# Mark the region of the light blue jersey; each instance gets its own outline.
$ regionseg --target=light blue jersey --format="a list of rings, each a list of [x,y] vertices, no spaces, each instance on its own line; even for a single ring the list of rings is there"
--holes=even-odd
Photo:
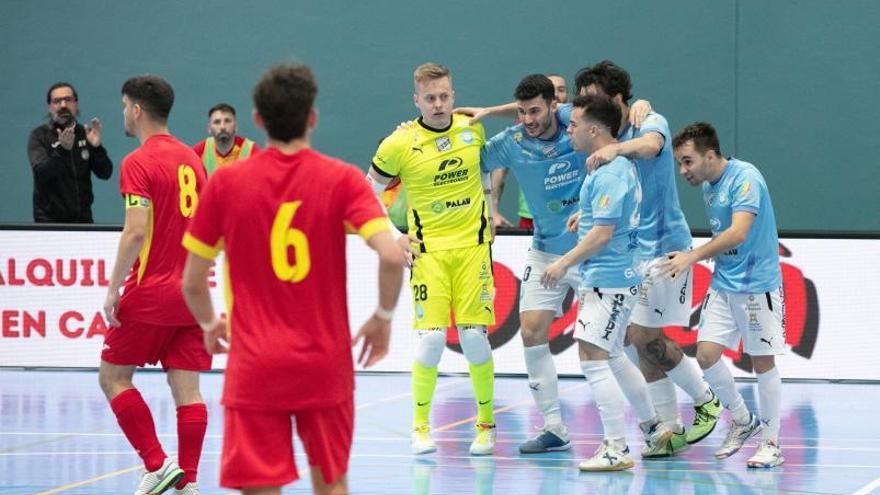
[[[539,251],[561,255],[573,248],[577,241],[576,235],[566,230],[566,221],[577,209],[580,190],[586,176],[585,154],[574,152],[566,129],[569,121],[557,119],[558,131],[552,139],[544,140],[529,137],[521,124],[510,127],[490,139],[481,152],[481,162],[484,172],[506,167],[513,171],[533,217],[534,229],[532,248]]]
[[[610,162],[600,167],[590,174],[583,185],[580,196],[580,206],[581,216],[578,228],[578,237],[582,239],[595,225],[615,225],[612,240],[595,255],[582,264],[580,269],[582,285],[581,289],[598,288],[624,288],[638,285],[643,280],[636,267],[638,263],[638,230],[640,214],[641,191],[635,164],[625,157],[618,157]]]
[[[675,178],[676,171],[668,122],[662,115],[652,112],[646,116],[639,129],[629,125],[620,132],[618,140],[622,142],[641,137],[650,132],[657,132],[663,136],[664,144],[659,154],[654,158],[634,160],[637,168],[642,188],[641,218],[638,235],[640,254],[644,259],[653,259],[673,251],[682,251],[690,248],[692,241],[689,227],[680,205]]]
[[[712,288],[731,292],[752,294],[775,290],[782,285],[778,251],[778,237],[774,211],[767,186],[763,177],[753,164],[730,158],[721,177],[715,183],[703,182],[703,192],[713,238],[731,226],[733,213],[745,211],[755,215],[754,222],[744,242],[715,258],[715,269],[711,283]]]

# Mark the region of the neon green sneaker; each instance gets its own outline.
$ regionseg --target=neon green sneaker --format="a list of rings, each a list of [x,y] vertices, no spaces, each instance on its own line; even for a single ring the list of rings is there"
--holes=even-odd
[[[702,404],[695,406],[695,417],[691,429],[687,432],[686,441],[689,444],[694,444],[700,441],[712,433],[717,423],[719,417],[723,408],[718,398],[713,393],[710,400]]]
[[[643,459],[653,459],[670,457],[685,451],[689,449],[690,447],[686,440],[686,434],[683,427],[680,426],[676,427],[682,431],[678,432],[673,429],[673,435],[667,444],[661,448],[652,448],[648,446],[644,447],[641,453]]]

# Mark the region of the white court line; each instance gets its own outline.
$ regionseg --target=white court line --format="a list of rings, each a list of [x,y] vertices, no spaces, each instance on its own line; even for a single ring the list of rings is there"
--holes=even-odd
[[[527,463],[577,463],[577,458],[573,456],[569,458],[557,458],[515,457],[494,455],[487,457],[475,457],[468,455],[436,455],[428,457],[415,456],[409,453],[393,454],[364,454],[352,453],[351,458],[401,459],[433,461],[439,463],[448,460],[467,460],[504,461],[517,461]],[[100,452],[88,451],[69,451],[67,452],[28,452],[0,453],[0,457],[69,456],[87,456],[136,455],[131,451],[104,451]],[[685,463],[689,465],[704,465],[719,466],[719,461],[703,461],[673,458],[666,460],[654,460],[647,462],[642,462],[640,466],[654,466],[661,471],[672,471],[676,468],[668,469],[662,467],[674,463]],[[817,464],[798,464],[785,462],[784,468],[791,468],[863,469],[880,469],[880,465]],[[202,456],[220,456],[221,451],[203,451]],[[880,487],[880,480],[879,478],[864,488],[875,488]],[[295,452],[296,458],[305,458],[306,454],[302,452]],[[859,491],[858,494],[863,495],[871,491]],[[690,471],[686,467],[680,471]],[[205,462],[212,462],[208,458]]]
[[[80,437],[123,437],[123,433],[77,432],[46,432],[0,431],[0,436],[57,436]],[[810,441],[826,443],[848,443],[861,442],[875,444],[880,443],[880,438],[839,438],[817,437],[788,437],[783,435],[779,438],[785,447],[790,447],[788,441]],[[454,431],[441,431],[431,435],[435,438],[445,437],[459,439],[471,438],[470,434],[464,434]],[[603,433],[569,432],[569,436],[573,438],[579,437],[590,438],[602,437]],[[411,394],[400,394],[402,395],[365,404],[363,407],[376,405],[393,400],[397,400]],[[531,438],[528,433],[516,432],[509,432],[504,435],[510,438]],[[830,449],[843,449],[839,447],[830,447],[823,445],[812,447],[804,446],[805,448]],[[158,433],[156,436],[170,438],[178,435],[173,433]],[[222,438],[221,434],[206,434],[204,438]],[[371,440],[375,438],[360,436],[355,439]],[[867,447],[863,450],[872,450]],[[504,441],[499,439],[498,443]]]
[[[852,495],[866,495],[880,488],[880,478],[878,478],[853,493]]]
[[[79,437],[124,437],[123,433],[81,433],[59,432],[0,432],[0,436],[56,436]],[[802,450],[852,451],[857,452],[880,452],[880,447],[845,447],[822,445],[804,445],[788,443],[784,443],[785,449]],[[445,443],[449,443],[472,440],[472,435],[450,431],[433,434],[434,441]],[[409,440],[398,436],[393,437],[371,436],[360,435],[355,437],[355,441],[382,442],[409,442]],[[512,443],[520,444],[523,439],[531,438],[528,434],[521,433],[504,434],[504,438],[497,439],[496,444]],[[598,439],[602,437],[602,433],[582,433],[576,435],[572,433],[572,437],[578,436]],[[571,440],[574,445],[594,445],[599,441]],[[156,435],[161,438],[177,438],[177,433],[165,433]],[[222,438],[222,434],[206,434],[204,438],[211,438],[218,439]],[[697,444],[690,448],[710,447],[710,445]],[[780,437],[783,441],[787,438]],[[846,443],[846,439],[840,441]]]

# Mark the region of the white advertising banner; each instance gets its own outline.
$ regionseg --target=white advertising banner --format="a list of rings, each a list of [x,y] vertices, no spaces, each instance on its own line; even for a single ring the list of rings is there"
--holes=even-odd
[[[118,240],[119,232],[0,230],[0,366],[41,367],[97,367],[106,325],[101,310]],[[880,349],[880,313],[861,304],[880,292],[880,240],[782,239],[780,248],[786,306],[786,332],[787,354],[777,361],[784,378],[880,380],[880,366],[876,365]],[[497,373],[525,373],[519,334],[518,303],[520,277],[531,238],[524,236],[502,236],[493,245],[497,323],[489,330]],[[349,308],[353,333],[372,312],[378,298],[376,256],[356,236],[349,236],[348,253]],[[409,289],[405,288],[395,316],[389,356],[372,369],[379,371],[409,371],[415,340],[411,329],[412,307]],[[566,304],[565,313],[551,327],[551,347],[560,374],[581,375],[572,334],[577,302]],[[711,276],[712,264],[695,266],[692,327],[668,327],[664,331],[691,355],[695,353],[699,304],[706,292]],[[455,331],[448,333],[448,348],[439,367],[442,372],[465,372],[468,367],[460,352]],[[736,376],[747,376],[751,369],[747,356],[731,351],[726,356],[734,364]],[[214,277],[213,292],[216,308],[223,308],[222,277]],[[215,359],[215,368],[225,367],[225,358]]]

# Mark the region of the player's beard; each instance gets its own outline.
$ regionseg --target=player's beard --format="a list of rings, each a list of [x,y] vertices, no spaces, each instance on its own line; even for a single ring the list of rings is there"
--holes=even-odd
[[[215,137],[215,140],[220,144],[224,146],[228,145],[231,141],[233,137],[231,134],[224,131],[220,131]]]

